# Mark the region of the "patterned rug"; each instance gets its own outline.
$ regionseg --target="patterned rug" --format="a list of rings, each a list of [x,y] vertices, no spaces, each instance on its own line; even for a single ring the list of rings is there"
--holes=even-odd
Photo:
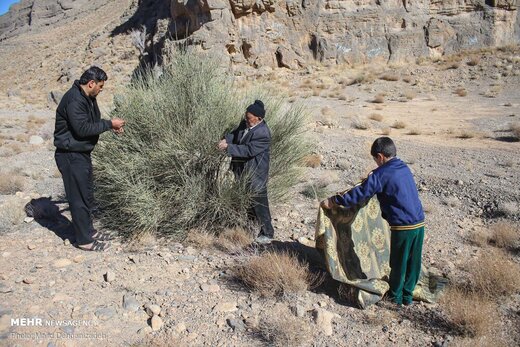
[[[340,295],[363,308],[380,301],[389,288],[388,279],[390,271],[389,261],[390,245],[390,231],[388,223],[382,218],[378,200],[376,195],[366,203],[356,208],[347,209],[341,206],[335,206],[330,210],[324,210],[320,207],[317,220],[315,237],[316,247],[324,256],[327,268],[333,278],[342,283],[340,287]],[[446,283],[446,279],[428,272],[423,264],[420,278],[414,292],[414,299],[433,303]]]

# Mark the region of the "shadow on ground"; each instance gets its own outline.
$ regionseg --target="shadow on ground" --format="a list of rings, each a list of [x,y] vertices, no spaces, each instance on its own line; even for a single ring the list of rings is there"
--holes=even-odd
[[[50,197],[42,197],[37,199],[33,199],[26,204],[24,209],[28,217],[33,217],[35,221],[43,227],[53,232],[63,240],[68,239],[71,243],[75,242],[74,232],[71,221],[62,214],[69,209],[60,209],[59,205],[64,203],[67,201],[59,200],[54,200]]]

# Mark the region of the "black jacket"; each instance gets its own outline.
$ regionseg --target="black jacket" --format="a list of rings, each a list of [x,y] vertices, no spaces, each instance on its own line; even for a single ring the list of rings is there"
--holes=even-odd
[[[247,127],[244,119],[237,128],[232,132],[226,135],[226,142],[228,143],[227,154],[232,157],[231,168],[235,175],[239,177],[245,172],[251,175],[251,187],[255,190],[260,191],[266,189],[268,180],[270,156],[271,134],[270,130],[265,121],[263,121],[252,129],[242,138],[246,127]]]
[[[111,120],[102,120],[98,105],[96,99],[88,97],[81,88],[78,80],[76,80],[71,88],[65,94],[57,107],[54,136],[54,145],[59,149],[72,152],[91,152],[97,143],[100,134],[112,128]]]

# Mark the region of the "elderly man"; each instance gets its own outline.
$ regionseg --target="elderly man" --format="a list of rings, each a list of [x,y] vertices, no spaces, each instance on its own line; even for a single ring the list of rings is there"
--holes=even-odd
[[[265,109],[262,101],[258,100],[247,107],[244,119],[235,130],[225,136],[225,138],[218,143],[218,148],[232,157],[231,168],[237,178],[239,178],[245,173],[251,175],[250,182],[250,186],[254,194],[251,209],[251,214],[255,216],[261,226],[261,230],[255,241],[260,244],[270,244],[274,235],[274,230],[272,226],[268,200],[267,187],[269,171],[271,136],[270,130],[264,119],[265,115]]]
[[[93,66],[84,72],[79,80],[75,81],[73,85],[65,94],[57,106],[54,137],[54,144],[56,148],[55,159],[59,170],[62,176],[71,215],[78,248],[89,251],[102,251],[107,247],[107,243],[103,243],[105,236],[94,230],[91,215],[93,200],[93,189],[91,153],[98,141],[100,134],[111,129],[118,134],[123,132],[124,120],[117,118],[110,120],[101,119],[100,111],[97,104],[96,97],[102,90],[107,79],[106,73],[100,68]]]

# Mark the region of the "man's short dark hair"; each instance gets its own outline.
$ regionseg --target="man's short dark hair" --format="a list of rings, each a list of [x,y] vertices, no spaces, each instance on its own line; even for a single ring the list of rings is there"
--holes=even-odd
[[[104,70],[96,66],[91,66],[90,68],[83,72],[83,73],[80,78],[79,83],[82,85],[86,85],[89,81],[93,80],[97,83],[101,81],[105,81],[108,79],[107,75]]]
[[[375,140],[372,145],[371,150],[371,156],[376,157],[378,153],[382,153],[384,157],[388,158],[396,156],[396,147],[393,141],[388,137],[380,137]]]

